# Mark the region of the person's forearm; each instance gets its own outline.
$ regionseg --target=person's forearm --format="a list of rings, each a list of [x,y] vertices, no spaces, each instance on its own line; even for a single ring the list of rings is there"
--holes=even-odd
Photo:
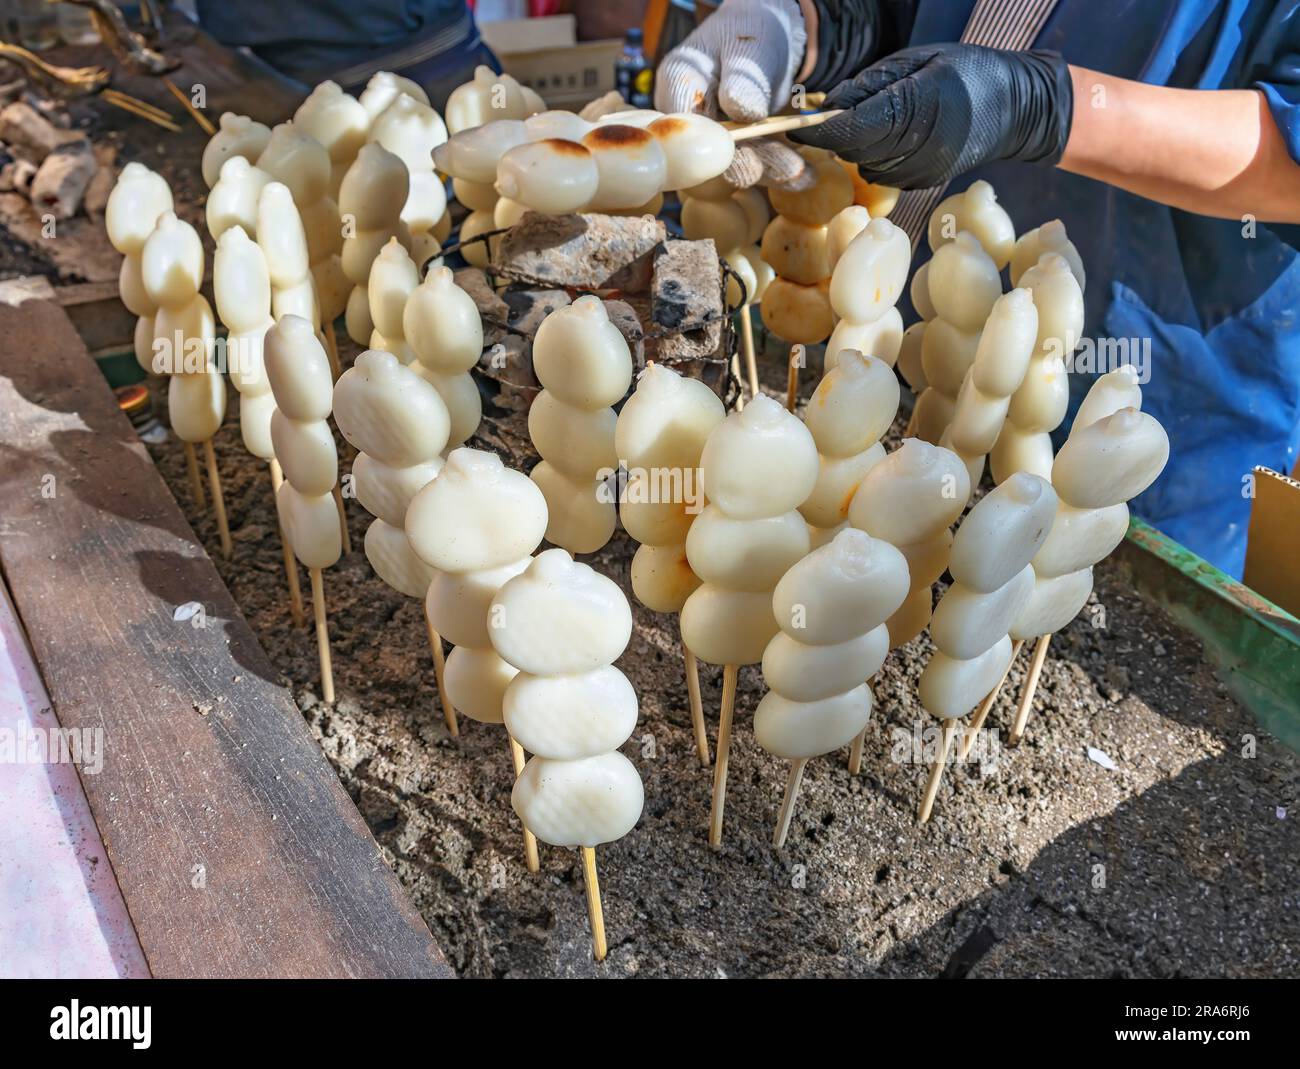
[[[1253,90],[1197,91],[1147,85],[1071,66],[1074,94],[1073,125],[1059,167],[1186,211],[1221,218],[1252,216],[1263,222],[1300,222],[1300,168],[1291,157],[1262,94]]]

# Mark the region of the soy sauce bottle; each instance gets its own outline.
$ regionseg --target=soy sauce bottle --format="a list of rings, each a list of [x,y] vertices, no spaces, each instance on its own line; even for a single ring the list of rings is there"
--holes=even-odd
[[[615,76],[617,91],[631,107],[648,109],[653,107],[654,68],[644,53],[642,28],[634,27],[627,30],[621,55],[616,64]]]

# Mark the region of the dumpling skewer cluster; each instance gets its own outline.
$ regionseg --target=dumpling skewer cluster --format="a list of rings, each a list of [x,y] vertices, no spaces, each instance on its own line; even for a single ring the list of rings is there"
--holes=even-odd
[[[512,805],[526,827],[546,844],[581,850],[595,961],[603,960],[607,951],[594,848],[625,836],[639,820],[644,802],[644,789],[635,767],[618,749],[635,731],[639,704],[631,683],[612,663],[623,653],[631,637],[632,615],[626,597],[613,581],[574,559],[563,549],[550,549],[535,557],[524,572],[506,582],[491,602],[489,631],[495,651],[518,672],[506,688],[503,707],[506,727],[523,748],[533,753],[513,786]]]
[[[958,721],[996,689],[1009,668],[1013,655],[1009,629],[1031,598],[1035,582],[1030,561],[1048,536],[1058,502],[1049,482],[1032,473],[1020,471],[984,496],[965,517],[954,538],[948,566],[954,580],[935,609],[929,630],[937,650],[922,673],[918,691],[923,708],[943,723],[935,759],[917,815],[920,823],[928,822]]]
[[[417,264],[423,264],[440,252],[440,241],[435,231],[447,211],[446,193],[442,180],[435,172],[432,157],[433,149],[447,140],[448,133],[442,118],[429,104],[408,93],[400,93],[373,122],[368,135],[369,140],[378,143],[402,160],[408,171],[408,195],[401,208],[399,218]]]
[[[352,468],[356,498],[375,518],[368,528],[364,540],[366,557],[381,580],[401,593],[421,600],[435,671],[435,680],[449,733],[455,738],[459,733],[455,709],[445,695],[445,663],[440,635],[427,616],[426,597],[437,572],[414,553],[405,530],[405,515],[413,497],[436,477],[443,467],[442,454],[451,424],[447,409],[436,389],[386,351],[369,350],[360,354],[335,385],[333,399],[334,419],[344,438],[359,451]]]
[[[853,181],[837,160],[827,153],[807,148],[804,152],[817,180],[810,188],[795,193],[774,188],[769,193],[775,215],[763,235],[762,253],[777,275],[765,293],[761,309],[764,325],[779,337],[793,343],[808,345],[825,341],[832,333],[835,318],[830,297],[831,269],[827,252],[828,224],[843,210],[853,204]]]
[[[830,303],[839,320],[826,345],[824,373],[829,374],[836,365],[837,354],[848,348],[874,357],[892,368],[897,361],[903,334],[902,318],[896,306],[906,285],[912,249],[906,232],[884,218],[861,223],[865,209],[853,205],[839,213],[828,226],[828,256],[831,260]]]
[[[1031,598],[1010,629],[1012,637],[1021,641],[1038,639],[1008,743],[1016,745],[1022,737],[1052,634],[1065,626],[1078,614],[1092,592],[1093,568],[1117,546],[1127,529],[1127,502],[1148,488],[1158,477],[1169,459],[1169,437],[1155,417],[1140,411],[1141,395],[1136,372],[1127,366],[1097,379],[1079,408],[1069,437],[1053,461],[1052,483],[1060,502],[1053,533],[1033,560],[1035,579]]]
[[[210,189],[217,184],[224,164],[232,157],[242,157],[255,164],[271,138],[271,129],[247,116],[226,112],[220,116],[217,132],[209,140],[205,146],[201,160],[201,173],[205,183]]]
[[[1001,482],[1017,471],[1029,470],[1047,479],[1051,476],[1053,452],[1050,434],[1065,418],[1069,397],[1067,362],[1082,335],[1084,309],[1082,290],[1066,259],[1055,253],[1044,253],[1037,264],[1020,275],[1019,285],[1032,293],[1039,324],[1035,347],[1023,380],[1011,398],[1005,424],[989,459],[994,482]]]
[[[367,286],[372,265],[382,248],[395,237],[403,241],[400,213],[409,195],[410,177],[403,161],[375,141],[362,146],[342,181],[338,198],[344,236],[340,268],[353,285],[345,310],[348,335],[359,345],[368,347],[374,327],[369,307]]]
[[[333,381],[328,358],[311,321],[289,313],[265,333],[264,363],[276,406],[271,425],[272,447],[286,477],[275,495],[281,529],[298,559],[309,571],[324,701],[333,703],[334,689],[322,571],[336,563],[344,550],[339,512],[333,495],[338,483],[338,454],[328,421],[332,407]]]
[[[232,544],[212,439],[225,417],[226,393],[224,377],[214,364],[215,322],[210,304],[200,292],[206,261],[201,241],[196,230],[169,210],[160,215],[141,253],[141,278],[145,292],[157,308],[154,321],[155,368],[161,357],[168,374],[168,411],[172,429],[184,444],[193,482],[197,482],[197,466],[193,445],[202,442],[223,557],[231,557]]]
[[[778,626],[772,607],[772,592],[785,572],[811,549],[808,527],[798,510],[817,482],[818,458],[814,439],[802,422],[769,396],[759,394],[743,411],[730,414],[710,434],[701,457],[703,488],[709,504],[691,526],[686,543],[688,563],[703,582],[683,605],[680,623],[684,643],[700,660],[724,666],[709,841],[714,847],[721,844],[732,721],[739,665],[759,663]]]
[[[779,581],[773,594],[773,611],[781,631],[767,644],[762,661],[764,677],[770,688],[755,711],[755,738],[764,749],[791,762],[784,799],[773,838],[775,848],[784,846],[803,772],[808,759],[848,745],[865,732],[872,712],[872,694],[867,680],[878,671],[890,647],[886,620],[900,607],[910,587],[907,561],[895,547],[849,527],[793,565]]]
[[[493,647],[489,606],[504,583],[525,571],[545,533],[547,522],[546,500],[535,484],[521,473],[506,468],[496,454],[465,448],[453,449],[438,476],[416,493],[406,511],[405,531],[415,554],[435,571],[426,599],[427,617],[435,630],[455,646],[446,662],[441,698],[462,714],[482,723],[504,723],[504,694],[518,670],[504,660]],[[534,833],[524,827],[525,859],[530,873],[539,869]],[[507,732],[516,778],[523,771],[525,758],[521,745]]]
[[[651,362],[638,377],[636,389],[621,408],[615,429],[616,452],[629,474],[619,501],[620,518],[627,532],[640,544],[630,564],[633,593],[649,610],[665,613],[680,613],[687,599],[701,583],[687,560],[686,543],[691,526],[704,505],[699,476],[701,455],[709,435],[725,416],[724,406],[712,389],[698,379],[684,377],[668,368]],[[683,640],[684,665],[692,723],[700,762],[706,768],[710,761],[696,657]]]
[[[588,295],[550,313],[538,328],[533,343],[534,372],[543,387],[528,412],[529,436],[542,459],[530,475],[546,497],[549,514],[546,540],[573,553],[592,553],[608,543],[616,527],[615,495],[601,482],[601,473],[617,470],[619,460],[615,446],[616,415],[611,407],[625,396],[632,379],[632,360],[628,344],[597,296]]]

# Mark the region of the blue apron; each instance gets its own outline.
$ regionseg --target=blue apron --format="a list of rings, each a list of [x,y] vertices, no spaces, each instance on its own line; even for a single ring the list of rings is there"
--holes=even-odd
[[[1085,333],[1093,339],[1123,339],[1149,353],[1150,379],[1143,387],[1144,407],[1161,421],[1171,437],[1171,462],[1157,483],[1133,503],[1134,511],[1226,572],[1241,577],[1250,504],[1247,476],[1257,463],[1289,474],[1300,446],[1300,227],[1194,216],[1064,171],[1016,163],[998,163],[957,179],[950,191],[959,191],[980,177],[991,182],[1020,232],[1059,216],[1082,257],[1087,273]],[[1293,158],[1300,160],[1300,0],[1061,0],[1034,46],[1058,50],[1073,64],[1145,83],[1193,89],[1257,88],[1263,91]],[[958,40],[975,0],[919,0],[910,44]],[[1063,430],[1095,375],[1083,370],[1071,375],[1071,411]]]

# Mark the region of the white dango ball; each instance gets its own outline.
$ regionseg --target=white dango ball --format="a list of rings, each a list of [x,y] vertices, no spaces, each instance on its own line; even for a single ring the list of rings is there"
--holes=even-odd
[[[913,391],[919,395],[929,384],[925,376],[922,361],[923,336],[927,325],[923,320],[911,325],[904,331],[899,343],[895,365]]]
[[[1051,353],[1032,360],[1022,383],[1011,399],[1008,412],[1009,420],[1024,431],[1051,431],[1061,424],[1067,411],[1069,399],[1069,379],[1065,364],[1061,356]]]
[[[471,211],[482,211],[491,212],[494,208],[499,195],[494,184],[485,184],[473,182],[458,178],[453,178],[452,183],[453,192],[455,199]]]
[[[141,279],[148,298],[158,307],[185,305],[197,295],[204,279],[204,255],[202,243],[196,230],[188,223],[178,218],[172,211],[162,213],[143,248],[141,264]]]
[[[472,436],[480,424],[482,415],[482,401],[475,379],[467,373],[444,374],[433,370],[422,364],[414,365],[414,370],[437,390],[447,406],[451,422],[447,448],[453,448],[462,444]]]
[[[959,329],[970,332],[979,332],[1002,292],[998,268],[973,234],[962,232],[952,241],[941,245],[931,259],[927,279],[929,296],[937,315]]]
[[[522,120],[498,119],[486,124],[462,130],[434,149],[433,160],[438,169],[457,178],[489,185],[495,182],[498,162],[507,151],[531,140]]]
[[[476,647],[457,645],[447,658],[444,673],[444,682],[449,699],[460,713],[482,723],[502,723],[504,696],[510,684],[518,674],[518,670],[506,662],[490,647]]]
[[[997,298],[983,326],[973,361],[974,385],[988,396],[1009,396],[1021,385],[1035,349],[1038,325],[1038,315],[1031,292],[1024,288],[1017,288]]]
[[[1042,256],[1036,265],[1021,275],[1020,285],[1031,290],[1038,313],[1038,328],[1037,343],[1038,351],[1064,358],[1074,351],[1082,334],[1084,319],[1083,294],[1065,259],[1057,254],[1047,253]]]
[[[490,609],[493,599],[505,584],[525,571],[533,559],[529,555],[501,566],[462,573],[438,572],[427,591],[426,606],[429,618],[441,635],[452,645],[483,648],[491,646]]]
[[[615,446],[616,413],[610,408],[587,410],[577,409],[560,401],[549,391],[544,391],[534,399],[527,416],[528,434],[538,455],[549,458],[554,466],[574,479],[587,479],[599,469],[617,467],[619,459]]]
[[[842,255],[854,238],[865,229],[871,219],[869,211],[864,207],[854,204],[836,214],[827,227],[827,238],[826,251],[829,267],[833,269]]]
[[[582,142],[593,154],[599,173],[599,187],[590,207],[598,211],[637,208],[650,200],[663,189],[667,172],[667,160],[658,139],[645,129],[619,123],[597,126],[584,137]]]
[[[1009,396],[986,396],[974,383],[972,374],[968,373],[962,383],[957,398],[951,422],[945,432],[951,448],[965,457],[982,457],[994,447],[1004,424],[1010,404]]]
[[[358,356],[353,365],[339,379],[333,390],[333,413],[335,422],[346,440],[376,460],[393,467],[417,464],[441,452],[448,440],[450,428],[448,409],[437,390],[400,363],[392,354],[377,350],[367,350]]]
[[[239,401],[239,414],[241,439],[245,447],[253,456],[269,461],[274,458],[274,447],[271,439],[270,424],[273,413],[277,411],[273,394],[268,390],[260,394],[241,394]]]
[[[212,370],[202,374],[179,374],[170,376],[168,387],[168,410],[172,430],[183,442],[202,442],[210,440],[220,427],[226,411],[226,391],[223,377]]]
[[[580,408],[591,409],[613,405],[623,398],[631,382],[632,362],[627,343],[617,326],[610,320],[604,304],[598,297],[587,295],[548,315],[537,330],[533,343],[534,365],[538,378],[560,401]]]
[[[332,161],[351,161],[365,141],[371,119],[359,100],[343,90],[336,82],[326,80],[316,86],[294,113],[294,121],[298,128],[313,138],[325,148]]]
[[[1061,501],[1049,535],[1033,559],[1034,570],[1040,579],[1053,578],[1084,569],[1107,557],[1123,540],[1129,525],[1129,510],[1125,502],[1098,509],[1077,509]]]
[[[1124,408],[1141,409],[1142,395],[1137,368],[1130,365],[1124,365],[1098,378],[1093,384],[1076,412],[1071,431],[1080,430]]]
[[[770,205],[764,192],[760,188],[749,187],[733,191],[730,198],[740,205],[749,222],[746,245],[753,245],[759,243],[765,230],[773,215]]]
[[[853,528],[845,528],[828,544],[814,551],[793,565],[776,585],[773,595],[773,610],[782,632],[806,645],[829,645],[845,642],[878,626],[901,606],[908,593],[910,582],[906,560],[896,547]]]
[[[371,269],[368,282],[368,303],[375,330],[388,337],[403,338],[403,312],[410,296],[420,283],[419,272],[406,249],[394,237],[382,248]]]
[[[278,408],[289,419],[305,422],[326,420],[331,411],[334,389],[328,359],[311,322],[296,316],[285,316],[266,332],[264,344],[264,364],[269,383],[276,396]]]
[[[645,129],[659,119],[664,117],[664,113],[651,109],[632,108],[607,113],[597,118],[594,123],[595,126],[624,125]]]
[[[609,664],[584,673],[547,676],[522,673],[515,677],[506,691],[503,704],[504,722],[514,740],[529,753],[544,752],[549,759],[576,760],[616,750],[629,738],[635,728],[638,710],[637,697],[631,683],[623,673]]]
[[[772,609],[771,591],[749,591],[729,590],[707,582],[695,590],[683,605],[679,622],[683,642],[699,659],[712,664],[755,664],[760,662],[767,644],[779,630]]]
[[[913,587],[902,607],[886,622],[891,649],[907,644],[920,635],[929,624],[932,611],[933,595],[930,583]]]
[[[839,162],[830,156],[811,162],[815,178],[814,186],[797,192],[771,188],[768,195],[777,214],[810,226],[822,226],[828,224],[836,215],[854,202],[853,183]]]
[[[258,167],[289,188],[297,205],[305,207],[328,195],[330,186],[331,168],[329,155],[321,144],[288,121],[275,126],[264,150],[257,160]]]
[[[430,564],[443,571],[465,572],[502,566],[530,554],[545,535],[547,517],[546,500],[539,488],[525,475],[506,468],[495,454],[464,448],[452,450],[439,477],[416,495],[407,511],[407,532],[417,553]]]
[[[831,752],[853,741],[870,720],[872,701],[870,690],[864,683],[848,691],[811,702],[794,701],[772,689],[764,696],[755,712],[754,727],[756,741],[768,752],[790,760],[799,760]]]
[[[734,155],[735,143],[729,132],[717,122],[702,114],[668,114],[651,122],[646,129],[658,140],[666,159],[666,172],[661,189],[680,190],[694,186],[722,174],[731,163]]]
[[[994,645],[976,657],[966,660],[954,658],[941,651],[935,653],[921,674],[918,691],[923,709],[939,719],[956,719],[971,711],[999,682],[1011,661],[1012,639],[1004,634]]]
[[[523,119],[538,107],[541,99],[523,87],[509,74],[497,74],[488,66],[480,64],[475,69],[471,80],[456,87],[448,96],[445,109],[448,126],[454,132],[483,125],[495,119]]]
[[[224,232],[234,226],[242,227],[252,238],[256,233],[258,199],[263,187],[272,180],[271,176],[242,157],[231,157],[222,167],[219,179],[210,192],[205,205],[205,216],[208,229],[214,240],[219,239]]]
[[[555,139],[578,142],[596,125],[573,112],[558,110],[547,110],[531,116],[524,120],[525,129],[530,139],[536,141]]]
[[[773,279],[764,294],[760,309],[764,325],[777,336],[788,341],[804,344],[814,344],[826,339],[832,331],[835,323],[829,295],[831,280],[825,279],[814,285],[803,285],[778,276]]]
[[[835,311],[841,318],[860,323],[872,322],[896,303],[906,285],[911,258],[911,244],[906,232],[885,219],[873,219],[848,245],[840,257],[830,283],[830,299]]]
[[[370,315],[367,288],[363,285],[352,285],[349,279],[350,291],[347,298],[344,314],[347,334],[358,345],[367,346],[374,331],[374,325]]]
[[[543,492],[549,504],[549,522],[545,536],[552,543],[569,547],[576,553],[594,552],[606,544],[613,535],[617,525],[617,515],[614,503],[617,491],[608,484],[602,487],[594,475],[579,480],[567,475],[550,462],[542,461],[531,470],[529,477]]]
[[[152,347],[163,350],[157,355],[171,358],[167,365],[156,369],[161,373],[205,373],[204,369],[211,363],[214,351],[215,335],[215,322],[212,310],[206,298],[199,294],[181,305],[159,308],[154,318],[155,337]]]
[[[714,201],[687,197],[683,203],[681,211],[681,220],[684,237],[691,240],[712,240],[718,250],[723,251],[738,248],[746,243],[749,235],[749,220],[740,204],[732,199]]]
[[[330,256],[311,265],[312,280],[321,312],[321,323],[332,323],[341,315],[345,314],[353,291],[356,287],[343,271],[340,258],[336,256]]]
[[[1166,432],[1154,417],[1133,409],[1121,410],[1073,433],[1056,456],[1052,471],[1052,481],[1061,499],[1076,508],[1105,508],[1136,497],[1150,486],[1163,470],[1169,455],[1169,442]]]
[[[916,438],[937,445],[955,416],[955,401],[933,384],[929,384],[916,400],[911,423]]]
[[[1037,577],[1031,597],[1010,627],[1010,637],[1017,640],[1027,640],[1058,631],[1074,619],[1090,597],[1093,584],[1093,568],[1088,567],[1078,571],[1051,578]]]
[[[913,275],[909,290],[909,294],[914,308],[923,320],[931,320],[938,316],[929,295],[928,277],[930,264],[928,260],[919,267]]]
[[[980,333],[965,331],[945,319],[937,318],[928,322],[921,341],[921,363],[927,383],[936,390],[953,398],[957,396],[978,352]]]
[[[411,465],[390,465],[361,450],[353,461],[352,472],[357,500],[368,512],[392,526],[404,527],[406,511],[412,498],[439,474],[444,463],[441,457],[435,455]],[[397,387],[413,387],[413,380],[402,376],[393,376],[393,385]],[[366,438],[358,436],[357,441],[350,444],[366,443]]]
[[[699,379],[684,376],[662,364],[651,363],[638,375],[636,388],[620,410],[615,435],[617,455],[631,468],[651,466],[681,471],[696,467],[709,435],[725,416],[724,406],[714,391]]]
[[[1086,288],[1086,272],[1077,249],[1067,236],[1064,224],[1057,218],[1023,234],[1016,242],[1010,261],[1010,273],[1013,284],[1018,286],[1025,271],[1034,266],[1044,253],[1053,253],[1064,257],[1082,290]]]
[[[963,510],[970,496],[969,476],[960,458],[949,450],[915,439],[906,439],[899,448],[873,467],[864,478],[850,506],[850,521],[854,527],[895,546],[910,544],[932,538],[954,522]]]
[[[959,659],[971,659],[986,651],[1008,632],[1011,625],[1028,602],[1034,591],[1035,575],[1032,567],[1026,564],[1010,581],[990,592],[982,593],[957,583],[949,587],[935,608],[930,625],[931,636],[937,647],[950,656]]]
[[[336,563],[342,552],[341,530],[335,502],[331,494],[305,495],[286,479],[276,493],[277,511],[280,525],[295,555],[304,566],[310,569],[325,569]]]
[[[1050,434],[1045,432],[1024,430],[1008,420],[1004,425],[996,443],[989,455],[990,470],[995,481],[1000,483],[1020,471],[1026,471],[1050,480],[1052,473],[1054,456]]]
[[[984,454],[965,455],[958,453],[967,469],[969,483],[973,488],[979,486],[985,469],[986,459]],[[946,429],[940,436],[938,446],[957,452],[953,444],[950,429]]]
[[[407,95],[426,105],[430,103],[428,96],[422,87],[414,81],[387,71],[380,71],[371,77],[359,98],[359,102],[368,115],[370,121],[375,120],[399,95]]]
[[[310,278],[310,261],[304,228],[288,187],[279,182],[271,182],[264,187],[259,197],[258,216],[258,240],[265,257],[273,285],[278,288],[290,287]]]
[[[368,525],[364,538],[364,550],[367,560],[381,581],[408,597],[423,598],[437,572],[415,555],[401,526],[395,526],[378,519]]]
[[[782,514],[799,506],[815,486],[818,470],[817,450],[811,434],[803,422],[770,397],[759,396],[739,412],[729,415],[708,439],[702,455],[703,483],[708,499],[736,519],[753,519]]]
[[[217,182],[222,165],[232,156],[242,156],[255,163],[265,149],[271,137],[270,128],[245,116],[227,112],[221,115],[217,132],[208,142],[203,151],[201,162],[201,174],[209,189]]]
[[[530,209],[526,206],[503,196],[499,198],[494,206],[492,216],[494,229],[508,229],[516,225]]]
[[[746,250],[736,248],[724,255],[723,259],[740,280],[728,277],[726,281],[726,300],[729,307],[734,308],[752,304],[759,287],[757,273]]]
[[[928,238],[931,249],[936,251],[963,231],[970,232],[994,261],[999,271],[1010,261],[1016,240],[1014,224],[1005,210],[998,204],[995,191],[988,181],[978,180],[962,192],[945,198],[933,211],[928,222]]]
[[[541,841],[557,847],[593,847],[622,838],[636,825],[644,806],[644,788],[636,769],[626,757],[616,751],[572,761],[534,758],[528,762],[512,789],[512,806],[524,825]]]
[[[936,582],[948,567],[954,535],[951,529],[945,526],[938,534],[920,541],[897,546],[907,560],[912,587],[929,586]]]
[[[448,140],[447,129],[438,113],[428,105],[402,93],[373,121],[367,138],[380,144],[390,152],[399,157],[412,173],[432,171],[431,151]]]
[[[852,349],[843,349],[836,355],[835,362],[812,395],[805,413],[805,421],[821,453],[835,457],[847,457],[861,453],[882,437],[892,424],[899,405],[900,391],[896,376],[885,361]]]
[[[114,248],[124,256],[139,255],[162,214],[173,210],[172,189],[163,177],[142,164],[130,163],[123,167],[104,208],[104,224]]]
[[[492,211],[473,211],[461,223],[459,233],[460,253],[472,266],[484,269],[489,265],[490,257],[495,254],[499,241],[495,236],[484,241],[473,241],[474,238],[497,229]]]
[[[299,421],[288,418],[278,407],[271,420],[271,437],[276,458],[280,461],[286,478],[302,493],[310,495],[329,494],[338,480],[338,454],[328,421]]]
[[[361,147],[354,162],[347,172],[339,189],[338,204],[339,212],[345,220],[350,218],[357,233],[391,226],[400,209],[409,196],[410,176],[406,167],[398,157],[377,143],[369,142]]]
[[[818,481],[808,497],[799,507],[799,512],[808,523],[820,528],[833,528],[847,521],[852,499],[861,480],[886,455],[882,443],[875,443],[859,454],[843,457],[820,455]]]
[[[883,623],[870,630],[840,643],[825,645],[806,645],[783,631],[774,637],[765,650],[761,664],[764,678],[769,688],[794,702],[814,702],[852,690],[879,670],[890,647],[888,627]]]
[[[761,256],[780,276],[805,285],[813,284],[832,273],[828,250],[828,228],[824,226],[808,226],[777,214],[767,226],[763,235],[761,247]],[[743,216],[743,210],[733,202],[719,202],[732,205]]]
[[[517,145],[506,152],[499,161],[496,173],[496,190],[501,196],[543,213],[560,214],[579,211],[595,197],[600,178],[595,158],[584,145],[570,140],[546,139]]]
[[[638,547],[631,564],[631,582],[634,594],[643,605],[655,612],[680,612],[690,594],[701,585],[701,581],[691,567],[683,544],[653,545],[642,544]]]
[[[986,494],[965,518],[954,537],[949,567],[955,581],[977,592],[990,593],[1004,586],[1032,559],[1049,535],[1057,509],[1057,496],[1050,483],[1039,476],[1020,471]]]
[[[827,343],[824,367],[826,373],[835,366],[835,359],[843,350],[856,350],[879,359],[892,368],[898,361],[905,333],[902,316],[897,307],[891,307],[874,321],[863,324],[840,320]]]
[[[785,572],[809,552],[809,536],[806,524],[798,513],[792,510],[774,516],[752,519],[738,519],[727,515],[715,504],[709,504],[690,525],[685,544],[688,560],[700,579],[732,590],[749,591],[771,590]]]
[[[401,319],[401,332],[426,368],[447,375],[465,372],[479,361],[483,347],[482,320],[472,297],[455,283],[453,271],[446,267],[435,267],[406,300]]]
[[[149,296],[144,286],[142,274],[142,258],[138,255],[123,256],[119,276],[119,296],[122,302],[131,313],[137,316],[152,316],[157,310],[157,305]]]
[[[631,637],[632,617],[627,598],[612,580],[573,558],[566,550],[556,548],[540,553],[523,573],[507,582],[495,596],[489,618],[498,614],[506,624],[488,627],[496,652],[520,670],[535,675],[564,675],[589,672],[611,663],[621,655]]]
[[[226,230],[217,241],[213,264],[213,283],[217,309],[223,321],[232,334],[253,330],[271,317],[271,284],[268,270],[262,251],[239,226]]]

